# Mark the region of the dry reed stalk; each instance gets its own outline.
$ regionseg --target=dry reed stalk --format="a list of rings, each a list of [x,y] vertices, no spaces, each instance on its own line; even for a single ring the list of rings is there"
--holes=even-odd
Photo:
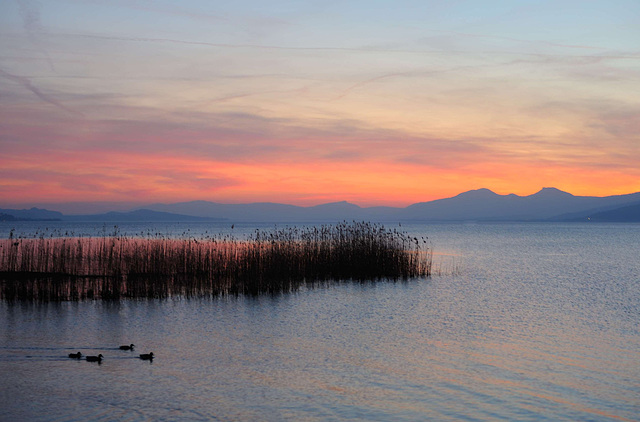
[[[432,254],[425,241],[376,224],[354,222],[319,227],[278,229],[267,232],[256,231],[248,240],[241,241],[229,237],[201,239],[176,239],[159,236],[142,238],[115,235],[95,238],[88,237],[14,238],[0,240],[0,294],[4,300],[69,300],[92,299],[117,300],[123,298],[162,298],[179,295],[187,297],[226,294],[245,294],[278,293],[292,291],[304,284],[330,280],[379,280],[429,276],[431,272]]]

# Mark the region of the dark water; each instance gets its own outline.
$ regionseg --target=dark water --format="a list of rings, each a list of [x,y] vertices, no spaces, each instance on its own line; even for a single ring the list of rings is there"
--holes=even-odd
[[[443,275],[428,279],[397,282],[334,284],[274,297],[189,300],[16,304],[0,303],[0,420],[35,420],[374,420],[395,421],[440,420],[611,421],[640,420],[640,225],[568,224],[463,224],[457,225],[403,225],[403,229],[431,238]],[[105,355],[103,364],[68,359],[68,352]],[[158,357],[151,363],[137,359],[137,354],[152,351]],[[137,352],[119,351],[117,345],[136,343]],[[250,226],[233,229],[248,232]]]

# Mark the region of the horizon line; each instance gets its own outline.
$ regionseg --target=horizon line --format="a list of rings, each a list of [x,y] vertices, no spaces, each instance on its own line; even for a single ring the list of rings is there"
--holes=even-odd
[[[58,206],[67,207],[75,205],[82,206],[105,206],[109,205],[117,207],[127,207],[116,210],[108,210],[97,213],[120,212],[133,211],[143,209],[147,206],[162,205],[168,205],[197,202],[215,203],[221,205],[237,205],[270,204],[285,205],[303,208],[311,208],[326,205],[344,203],[357,206],[362,209],[375,208],[391,208],[402,209],[413,205],[418,204],[453,198],[468,193],[482,191],[487,191],[498,196],[515,196],[523,198],[535,195],[547,190],[551,190],[577,197],[605,198],[610,197],[630,195],[640,192],[640,191],[618,194],[601,196],[587,195],[576,195],[558,188],[552,187],[543,187],[533,193],[526,195],[520,195],[513,193],[500,194],[489,188],[480,188],[467,190],[454,195],[434,199],[411,202],[406,205],[369,205],[363,206],[348,200],[339,200],[335,201],[321,202],[311,205],[299,205],[294,203],[271,201],[237,202],[219,202],[214,200],[202,199],[181,200],[175,201],[126,201],[69,201],[59,202],[33,201],[21,203],[10,203],[4,204],[0,203],[0,208],[9,209],[30,209],[34,208],[43,209],[65,213],[51,208],[40,208],[43,207],[54,207]],[[70,215],[83,215],[75,212]]]

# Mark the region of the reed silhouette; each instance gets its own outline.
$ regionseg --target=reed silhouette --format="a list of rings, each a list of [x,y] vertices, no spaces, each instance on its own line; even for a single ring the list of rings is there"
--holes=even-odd
[[[238,240],[229,235],[199,239],[190,237],[176,239],[157,234],[135,237],[113,234],[100,237],[69,236],[28,238],[16,237],[11,233],[8,239],[0,239],[0,296],[5,300],[57,301],[90,299],[117,300],[124,298],[165,298],[175,296],[186,297],[290,292],[302,286],[324,281],[400,279],[431,275],[432,253],[425,240],[412,237],[401,231],[387,229],[382,225],[365,222],[344,223],[314,227],[291,227],[266,231],[256,230],[247,240]]]

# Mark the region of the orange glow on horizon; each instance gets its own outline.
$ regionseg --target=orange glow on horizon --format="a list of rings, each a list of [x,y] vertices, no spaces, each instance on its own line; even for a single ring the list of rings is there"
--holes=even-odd
[[[499,194],[531,195],[544,187],[555,187],[575,195],[602,196],[640,192],[639,174],[607,169],[587,169],[520,163],[496,163],[477,165],[471,164],[463,168],[442,168],[390,161],[319,161],[303,163],[234,163],[176,156],[103,152],[95,154],[93,160],[87,160],[86,154],[67,152],[57,159],[48,161],[43,156],[33,165],[20,160],[3,160],[4,172],[22,174],[37,173],[42,175],[33,181],[6,178],[1,181],[2,197],[14,203],[96,201],[176,202],[198,200],[228,203],[275,202],[306,206],[345,200],[364,207],[381,205],[403,207],[413,203],[451,197],[468,190],[487,188]],[[567,173],[573,175],[560,186],[554,182]]]
[[[572,5],[549,12],[543,4],[533,7],[541,13],[523,13],[522,4],[477,9],[386,4],[364,10],[356,5],[330,4],[324,13],[304,2],[295,3],[296,13],[281,13],[293,6],[254,7],[249,4],[182,2],[178,13],[119,2],[105,6],[92,1],[70,6],[71,15],[31,2],[3,2],[3,31],[10,36],[0,37],[3,59],[0,69],[0,207],[71,202],[168,203],[198,199],[225,203],[274,202],[308,206],[343,200],[362,206],[399,206],[451,197],[469,190],[487,188],[499,194],[530,195],[548,186],[581,196],[605,196],[640,192],[640,104],[636,90],[640,73],[633,29],[628,5],[601,2],[574,14]],[[464,25],[480,16],[496,25]],[[208,19],[229,7],[224,19]]]

